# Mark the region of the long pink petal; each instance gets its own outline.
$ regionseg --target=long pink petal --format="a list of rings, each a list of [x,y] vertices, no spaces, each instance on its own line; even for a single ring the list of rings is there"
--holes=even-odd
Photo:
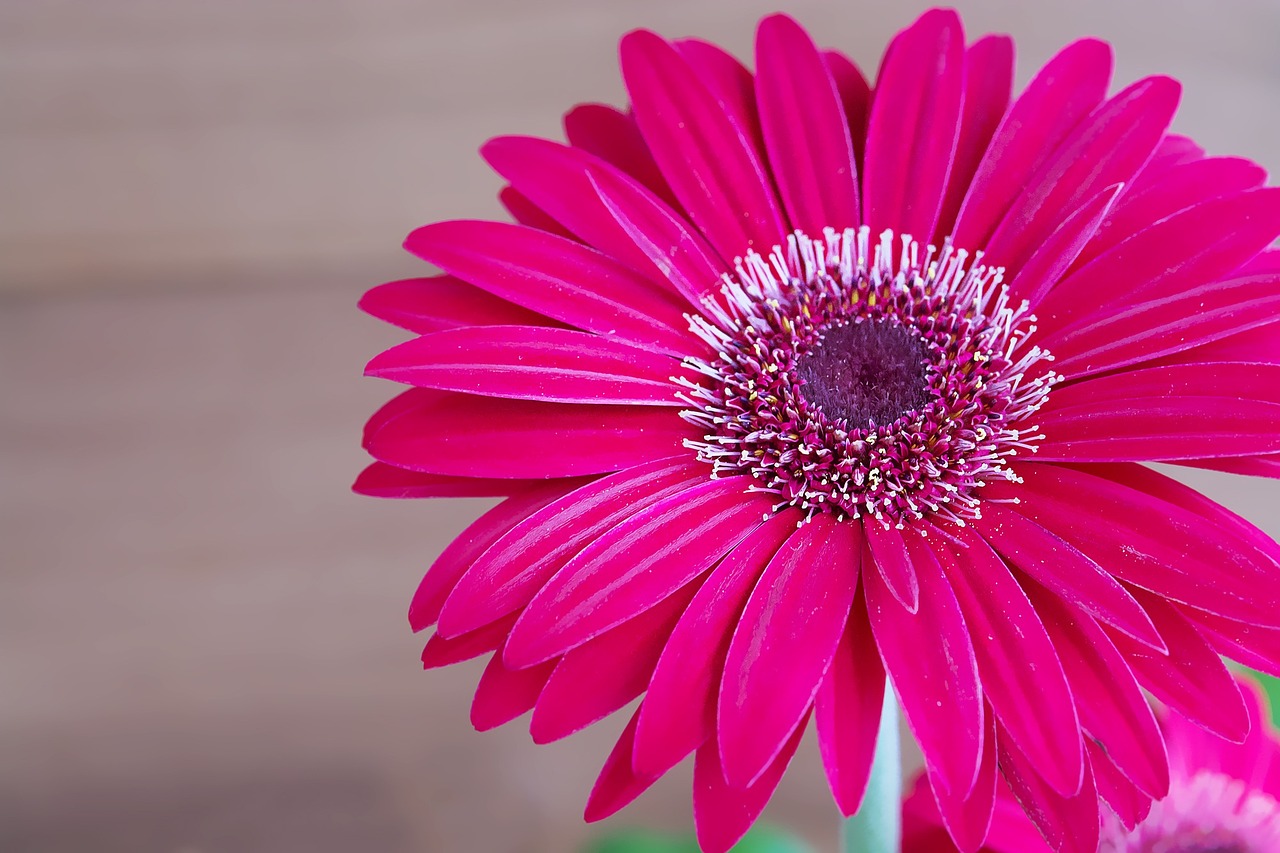
[[[1112,58],[1110,46],[1096,39],[1084,39],[1067,46],[1045,65],[1011,106],[995,132],[976,171],[956,220],[954,239],[958,246],[972,249],[983,247],[1014,201],[1058,145],[1105,97],[1111,74]]]
[[[732,477],[702,484],[659,502],[624,522],[591,543],[547,583],[531,602],[514,628],[504,655],[509,666],[529,666],[563,653],[656,604],[703,572],[740,542],[767,517],[772,505],[768,496],[745,492],[744,478]]]
[[[463,497],[505,497],[517,494],[528,487],[529,482],[509,479],[487,479],[438,475],[406,470],[379,462],[373,462],[360,473],[352,487],[355,493],[368,496],[399,499],[406,498]]]
[[[424,334],[457,327],[508,324],[531,325],[553,325],[555,321],[450,276],[446,275],[389,282],[375,287],[364,294],[359,303],[361,309],[372,316],[419,334]]]
[[[746,788],[734,787],[726,782],[715,742],[708,742],[698,750],[695,762],[693,788],[694,814],[698,842],[704,853],[726,853],[750,828],[773,794],[798,746],[807,724],[807,717],[800,724],[769,767],[752,785]]]
[[[1026,189],[1016,198],[987,243],[987,262],[1004,266],[1015,275],[1040,244],[1052,233],[1069,213],[1109,186],[1130,181],[1152,154],[1176,111],[1181,89],[1175,80],[1165,77],[1150,77],[1131,85],[1094,112],[1061,145],[1052,156],[1028,181]]]
[[[836,87],[847,122],[857,165],[860,171],[864,160],[866,136],[872,98],[871,88],[865,76],[855,63],[838,51],[823,51],[823,56]]]
[[[1073,469],[1036,463],[1018,468],[1025,482],[1012,486],[993,484],[984,495],[989,498],[1020,497],[1018,512],[1055,533],[1118,578],[1168,598],[1242,621],[1280,627],[1280,585],[1275,564],[1236,537],[1181,508],[1110,480]]]
[[[1028,598],[1007,567],[981,536],[954,525],[948,532],[967,547],[955,547],[945,536],[931,536],[927,541],[950,582],[970,632],[985,697],[1008,734],[1036,766],[1047,783],[1064,796],[1074,795],[1081,784],[1084,760],[1075,701],[1050,637]]]
[[[726,658],[718,703],[718,742],[726,780],[735,788],[750,785],[768,768],[791,733],[810,708],[844,631],[857,586],[862,542],[859,527],[822,512],[801,526],[779,549],[762,574],[742,614]]]
[[[406,249],[497,296],[591,332],[618,337],[680,356],[687,355],[696,343],[688,329],[680,299],[602,253],[580,244],[524,226],[493,222],[455,221],[434,223],[413,231],[406,240]]]
[[[541,230],[566,239],[575,240],[579,238],[535,204],[526,196],[511,186],[505,186],[499,193],[499,200],[516,223]]]
[[[862,572],[870,622],[886,671],[902,704],[906,720],[921,746],[925,762],[948,792],[962,797],[972,790],[981,757],[982,731],[982,697],[972,641],[955,595],[936,559],[928,549],[916,547],[911,551],[919,583],[919,607],[915,614],[908,613],[894,597],[877,572]],[[913,544],[919,537],[912,534],[906,541]]]
[[[822,760],[837,807],[846,816],[854,814],[861,805],[872,766],[883,705],[885,674],[866,613],[865,596],[860,591],[855,600],[845,631],[815,700],[815,719]]]
[[[648,149],[633,118],[629,115],[611,106],[600,104],[581,104],[566,113],[563,120],[566,136],[571,145],[588,152],[615,166],[624,173],[642,184],[669,205],[677,205],[674,195]]]
[[[672,495],[682,493],[706,480],[705,466],[683,456],[633,467],[595,481],[528,515],[493,543],[472,565],[456,584],[440,612],[441,630],[448,634],[464,633],[526,606],[540,588],[587,545],[629,517]]]
[[[791,18],[777,13],[762,20],[757,31],[755,84],[768,160],[793,228],[814,236],[821,235],[827,226],[840,230],[859,225],[857,173],[848,123],[827,65],[808,34]]]
[[[1260,686],[1251,678],[1238,678],[1238,682],[1250,721],[1249,735],[1240,744],[1227,743],[1178,713],[1169,713],[1162,719],[1164,732],[1177,772],[1186,779],[1203,770],[1217,772],[1242,781],[1252,790],[1262,790],[1270,767],[1270,760],[1275,754],[1274,729]]]
[[[729,121],[750,144],[759,162],[763,164],[765,157],[764,143],[754,85],[754,75],[736,57],[717,45],[697,38],[683,38],[673,42],[674,47],[721,106]]]
[[[1184,606],[1178,608],[1187,619],[1195,624],[1202,635],[1217,652],[1237,662],[1280,678],[1280,629],[1246,624],[1226,619],[1220,616]]]
[[[786,538],[794,532],[797,519],[802,517],[798,511],[785,511],[774,516],[747,536],[710,574],[673,630],[653,673],[638,722],[633,753],[636,772],[644,776],[657,776],[667,771],[714,734],[718,693],[726,657],[735,627],[761,573]]]
[[[503,325],[452,329],[412,339],[380,354],[368,364],[365,374],[420,387],[507,398],[583,404],[685,405],[675,398],[680,387],[671,379],[687,373],[673,357],[621,341],[581,331],[530,326]]]
[[[1066,601],[1153,648],[1163,649],[1163,642],[1144,609],[1110,573],[1059,536],[1017,512],[1011,505],[988,503],[983,506],[983,516],[972,523],[982,536],[1014,566]]]
[[[646,790],[657,780],[658,776],[640,776],[632,770],[632,753],[637,723],[640,715],[639,708],[630,719],[606,761],[589,796],[584,813],[584,820],[589,823],[607,818],[623,808]]]
[[[399,467],[454,476],[529,478],[570,477],[610,472],[670,456],[680,451],[684,440],[699,434],[666,407],[611,405],[574,405],[480,397],[418,389],[439,395],[385,423],[366,439],[365,449],[377,459]]]
[[[1166,657],[1136,645],[1126,637],[1112,633],[1111,637],[1132,668],[1139,682],[1158,699],[1223,738],[1239,744],[1249,732],[1248,712],[1236,683],[1221,660],[1194,626],[1172,605],[1160,597],[1138,590],[1138,595],[1167,642],[1170,651]]]
[[[639,127],[673,190],[692,220],[724,258],[733,258],[753,249],[763,254],[782,241],[786,228],[764,170],[746,138],[690,66],[672,46],[653,33],[638,30],[625,36],[620,45],[621,68]]]
[[[697,589],[695,581],[632,619],[608,630],[565,654],[539,696],[531,721],[530,731],[534,743],[547,743],[570,735],[617,710],[643,692],[672,629]]]
[[[1151,796],[1141,790],[1122,773],[1113,761],[1111,755],[1090,738],[1085,743],[1099,796],[1111,808],[1127,829],[1132,830],[1149,814],[1153,801]]]
[[[1099,803],[1091,767],[1086,761],[1083,783],[1079,792],[1071,797],[1064,797],[1051,789],[1040,777],[1036,765],[1020,752],[1014,742],[998,726],[997,737],[1000,769],[1018,801],[1056,853],[1096,853],[1099,844],[1100,824]]]
[[[901,531],[893,527],[886,527],[873,522],[863,524],[864,537],[872,558],[867,567],[873,565],[888,588],[899,602],[912,614],[918,609],[919,583]]]
[[[1002,35],[991,35],[980,39],[966,50],[964,61],[964,89],[960,131],[935,235],[939,239],[951,232],[961,205],[992,138],[1010,104],[1013,83],[1014,51],[1012,38]]]
[[[975,853],[982,847],[990,829],[995,811],[998,775],[997,762],[996,728],[990,705],[986,705],[984,717],[983,751],[977,778],[972,792],[963,798],[952,795],[942,785],[934,786],[930,783],[930,791],[936,805],[939,817],[960,853]],[[925,778],[933,779],[927,772]]]
[[[1072,690],[1082,725],[1090,737],[1101,742],[1117,766],[1151,797],[1162,797],[1168,792],[1170,777],[1165,744],[1153,713],[1128,664],[1104,631],[1090,616],[1067,604],[1043,588],[1028,584],[1029,594],[1052,640]]]
[[[1011,282],[1008,288],[1010,299],[1015,302],[1025,299],[1034,308],[1063,276],[1081,251],[1091,240],[1123,188],[1121,183],[1104,189],[1075,210],[1032,251]]]
[[[428,570],[413,597],[408,615],[410,625],[416,633],[436,623],[445,600],[472,563],[503,535],[530,515],[573,490],[574,486],[561,483],[548,483],[533,486],[505,500],[484,514],[453,539]]]
[[[892,41],[878,79],[869,122],[863,188],[863,216],[874,234],[888,228],[926,240],[934,232],[959,131],[964,81],[964,36],[961,21],[955,11],[935,9],[927,12]]]
[[[421,657],[422,666],[427,669],[444,667],[494,651],[500,648],[514,621],[514,616],[490,624],[471,632],[453,637],[445,637],[437,632],[431,636],[425,645]]]
[[[559,661],[549,661],[541,665],[524,669],[509,669],[502,662],[502,653],[500,647],[490,660],[477,685],[470,712],[470,720],[477,731],[486,731],[502,725],[531,710]]]

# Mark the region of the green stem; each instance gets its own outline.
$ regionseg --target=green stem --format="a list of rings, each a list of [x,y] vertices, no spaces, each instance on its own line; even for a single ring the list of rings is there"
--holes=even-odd
[[[901,845],[901,801],[902,775],[897,702],[892,690],[886,685],[883,708],[872,767],[865,797],[857,813],[846,820],[843,826],[841,850],[845,853],[899,853]]]

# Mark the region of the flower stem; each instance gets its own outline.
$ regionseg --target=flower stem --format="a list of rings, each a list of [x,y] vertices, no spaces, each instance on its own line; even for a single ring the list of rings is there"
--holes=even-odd
[[[845,853],[898,853],[901,846],[901,800],[902,774],[897,701],[892,690],[886,689],[873,763],[864,800],[858,811],[843,823],[841,850]]]

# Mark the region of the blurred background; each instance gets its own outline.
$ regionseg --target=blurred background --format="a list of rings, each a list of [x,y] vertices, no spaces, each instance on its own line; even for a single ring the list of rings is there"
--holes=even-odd
[[[885,42],[927,4],[884,0],[131,0],[14,0],[0,4],[0,757],[0,851],[60,851],[316,851],[570,851],[597,831],[580,823],[581,806],[622,719],[549,747],[532,747],[520,722],[484,736],[471,731],[467,712],[479,662],[423,675],[404,611],[424,568],[484,502],[382,502],[350,496],[362,421],[394,388],[359,376],[366,359],[400,338],[354,309],[363,288],[425,270],[397,248],[410,228],[441,217],[499,217],[496,180],[474,152],[483,139],[505,132],[559,137],[559,114],[578,101],[622,102],[614,61],[616,37],[635,26],[709,38],[749,57],[754,20],[779,7],[796,15],[822,45],[842,48],[873,73]],[[1177,127],[1216,153],[1241,153],[1280,170],[1280,4],[1274,0],[1081,0],[1068,4],[976,0],[959,3],[971,34],[1006,30],[1018,39],[1021,82],[1060,45],[1083,34],[1116,44],[1119,85],[1150,72],[1172,73],[1187,84]],[[833,850],[835,817],[812,744],[806,745],[766,816]],[[1280,484],[1198,474],[1195,483],[1275,534],[1280,532]],[[689,827],[687,768],[651,791],[613,824]]]

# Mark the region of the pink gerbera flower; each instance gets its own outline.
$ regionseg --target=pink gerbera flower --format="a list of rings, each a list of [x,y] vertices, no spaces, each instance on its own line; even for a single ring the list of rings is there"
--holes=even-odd
[[[1222,740],[1177,713],[1165,713],[1160,724],[1168,747],[1172,781],[1167,797],[1154,803],[1144,797],[1135,797],[1123,779],[1114,784],[1099,775],[1099,791],[1112,809],[1103,816],[1098,853],[1272,853],[1280,849],[1280,741],[1256,686],[1245,682],[1243,691],[1252,724],[1249,736],[1239,745]],[[998,786],[994,816],[983,853],[1045,853],[1051,850],[1005,785]],[[956,853],[956,848],[944,831],[937,808],[922,778],[903,805],[904,834],[903,853]],[[1071,816],[1065,812],[1055,816],[1062,830]]]
[[[364,309],[421,335],[374,358],[367,373],[412,385],[370,419],[364,445],[377,461],[359,477],[357,492],[394,497],[505,496],[459,537],[430,568],[409,609],[414,630],[436,627],[422,658],[428,668],[491,653],[471,711],[475,726],[489,729],[532,709],[531,734],[540,743],[571,734],[643,696],[590,797],[587,819],[609,816],[695,751],[694,815],[705,850],[725,850],[768,801],[811,717],[839,809],[854,812],[864,792],[887,674],[921,749],[947,827],[964,850],[980,845],[992,812],[998,765],[1049,834],[1063,809],[1096,810],[1095,789],[1118,779],[1148,800],[1168,791],[1166,748],[1141,688],[1213,731],[1238,740],[1248,732],[1248,709],[1217,653],[1274,669],[1280,656],[1280,548],[1252,525],[1141,463],[1155,460],[1262,475],[1280,473],[1280,255],[1266,250],[1280,231],[1280,190],[1262,188],[1264,171],[1244,159],[1207,157],[1189,138],[1168,134],[1180,88],[1168,77],[1148,77],[1109,97],[1110,48],[1092,39],[1068,45],[1011,102],[1012,42],[998,35],[967,45],[956,14],[932,10],[892,41],[872,89],[848,58],[820,50],[789,17],[769,17],[759,25],[755,74],[713,44],[633,32],[620,45],[630,110],[587,104],[566,114],[568,145],[532,138],[496,138],[482,152],[510,185],[501,196],[521,225],[460,220],[424,226],[405,245],[446,275],[384,284],[365,295]],[[1090,849],[1090,820],[1053,838],[1060,849]]]

